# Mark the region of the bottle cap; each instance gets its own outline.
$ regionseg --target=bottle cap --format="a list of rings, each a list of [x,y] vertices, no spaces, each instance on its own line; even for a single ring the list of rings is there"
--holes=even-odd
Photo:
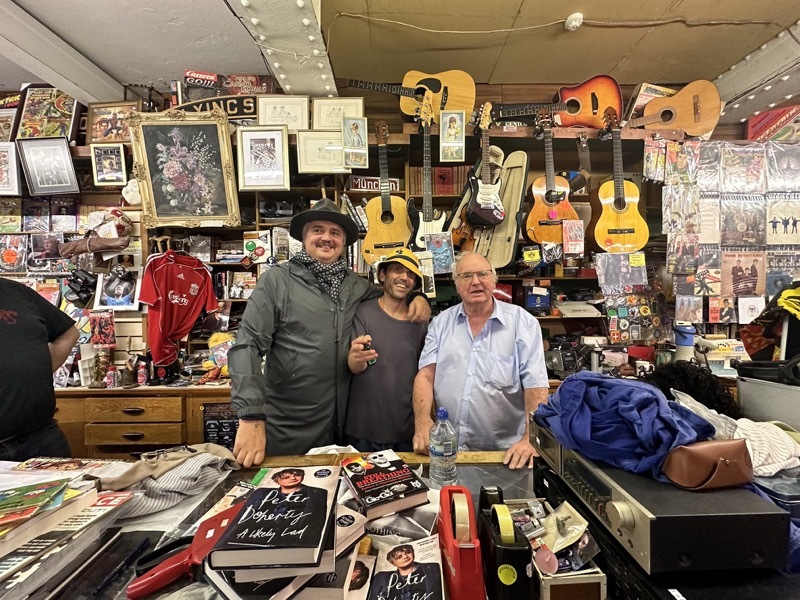
[[[448,419],[448,414],[447,409],[443,407],[439,407],[437,410],[437,420],[444,420]]]

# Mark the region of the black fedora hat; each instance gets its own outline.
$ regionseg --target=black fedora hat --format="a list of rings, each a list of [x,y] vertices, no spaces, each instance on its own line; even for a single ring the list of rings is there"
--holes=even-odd
[[[345,232],[347,246],[354,244],[358,239],[359,235],[358,228],[354,221],[347,215],[341,212],[339,207],[330,199],[325,198],[316,202],[314,206],[308,210],[299,213],[292,218],[290,225],[290,233],[291,237],[302,242],[303,229],[307,223],[314,221],[327,221],[332,222],[342,227]]]

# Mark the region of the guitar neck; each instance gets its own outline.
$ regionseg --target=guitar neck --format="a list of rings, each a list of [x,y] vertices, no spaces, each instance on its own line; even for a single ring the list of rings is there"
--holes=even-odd
[[[485,185],[491,185],[491,167],[490,142],[488,129],[484,129],[482,132],[481,149],[482,153],[481,158],[481,182]]]
[[[528,117],[537,116],[543,108],[551,112],[558,112],[567,110],[567,103],[560,103],[524,104],[517,104],[501,105],[493,112],[494,120],[511,120]]]
[[[614,172],[614,190],[615,200],[624,200],[625,196],[623,172],[622,146],[620,129],[616,128],[612,130],[613,170]]]
[[[434,220],[434,213],[433,209],[431,177],[432,177],[430,134],[430,125],[423,121],[423,204],[422,213],[424,221],[429,222]]]
[[[544,130],[545,154],[545,170],[546,192],[551,192],[555,191],[555,180],[552,131],[549,127]]]
[[[645,116],[637,118],[631,119],[627,121],[626,126],[630,127],[634,127],[645,126],[653,123],[662,122],[662,116],[660,112]]]
[[[382,201],[382,209],[384,213],[391,212],[391,207],[390,188],[388,162],[388,155],[386,145],[379,145],[379,161],[380,183],[380,189]]]
[[[411,97],[415,97],[415,89],[413,88],[405,87],[400,84],[395,84],[379,83],[357,80],[348,80],[347,84],[351,87],[401,96]]]

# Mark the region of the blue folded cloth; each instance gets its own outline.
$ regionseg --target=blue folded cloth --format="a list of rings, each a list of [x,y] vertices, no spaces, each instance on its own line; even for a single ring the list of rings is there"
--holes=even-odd
[[[668,401],[660,390],[653,385],[632,379],[620,379],[589,371],[581,371],[566,378],[545,405],[540,405],[535,413],[536,422],[549,430],[563,447],[575,450],[592,460],[599,460],[633,473],[651,473],[657,480],[668,481],[660,468],[669,451],[678,446],[708,439],[714,435],[715,429],[708,421],[675,402]]]

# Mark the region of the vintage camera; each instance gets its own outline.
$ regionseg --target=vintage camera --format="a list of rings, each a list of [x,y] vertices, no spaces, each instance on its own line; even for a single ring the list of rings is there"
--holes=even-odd
[[[263,200],[259,202],[259,216],[262,218],[270,218],[291,217],[305,209],[308,203],[302,196],[299,200],[290,201],[269,199]]]
[[[575,343],[564,341],[551,340],[550,349],[545,352],[545,365],[549,372],[559,379],[563,379],[568,375],[580,370],[581,361]]]

